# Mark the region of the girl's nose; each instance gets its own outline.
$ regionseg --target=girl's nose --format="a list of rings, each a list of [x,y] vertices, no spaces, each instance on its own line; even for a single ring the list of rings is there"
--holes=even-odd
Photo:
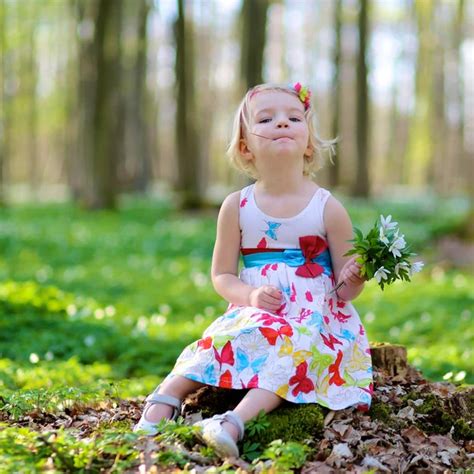
[[[280,118],[277,122],[277,127],[280,128],[288,128],[288,120],[285,118]]]

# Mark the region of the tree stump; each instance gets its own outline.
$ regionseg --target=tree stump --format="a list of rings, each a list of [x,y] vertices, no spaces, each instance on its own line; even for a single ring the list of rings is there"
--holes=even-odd
[[[404,346],[387,343],[373,343],[370,347],[372,359],[373,367],[378,370],[385,372],[388,376],[396,376],[403,377],[407,375],[409,368],[407,361],[407,351]]]

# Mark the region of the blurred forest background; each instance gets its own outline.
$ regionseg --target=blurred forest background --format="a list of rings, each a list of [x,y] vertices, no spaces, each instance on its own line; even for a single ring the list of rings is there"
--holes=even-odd
[[[474,383],[474,185],[474,0],[0,0],[0,463],[7,472],[21,472],[68,458],[69,465],[82,466],[103,462],[103,452],[85,440],[80,450],[66,449],[54,461],[44,432],[51,429],[51,417],[65,415],[74,406],[90,407],[148,394],[170,370],[183,347],[200,337],[205,328],[226,309],[227,304],[214,290],[209,276],[218,208],[226,193],[249,183],[230,167],[225,156],[233,115],[245,89],[260,82],[301,83],[309,85],[317,112],[319,133],[323,138],[340,137],[335,164],[327,163],[316,179],[346,205],[354,225],[366,232],[380,215],[392,214],[425,267],[410,283],[396,282],[382,292],[372,280],[355,303],[371,343],[386,341],[407,346],[409,362],[431,380],[452,382],[458,385]],[[107,437],[89,422],[92,437],[104,443],[116,464],[125,462],[120,449],[133,421],[130,413],[111,425]]]
[[[194,208],[222,200],[225,192],[246,182],[227,165],[225,155],[233,114],[246,88],[261,82],[302,82],[312,88],[321,137],[341,137],[335,166],[328,164],[318,177],[321,184],[354,196],[407,195],[432,193],[443,196],[466,195],[471,191],[474,151],[474,2],[467,0],[46,0],[1,0],[0,7],[1,98],[0,135],[0,196],[3,203],[17,200],[70,199],[88,208],[114,207],[119,193],[176,190],[183,208]]]

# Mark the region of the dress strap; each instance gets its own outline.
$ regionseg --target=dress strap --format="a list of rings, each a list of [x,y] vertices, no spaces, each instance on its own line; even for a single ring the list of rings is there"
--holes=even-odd
[[[244,208],[247,203],[249,199],[250,194],[251,195],[253,184],[251,184],[241,189],[240,194],[240,208]]]
[[[330,191],[326,189],[321,187],[316,194],[314,201],[314,214],[318,222],[318,228],[321,229],[323,235],[326,236],[327,234],[324,222],[324,210],[328,200],[331,195]]]

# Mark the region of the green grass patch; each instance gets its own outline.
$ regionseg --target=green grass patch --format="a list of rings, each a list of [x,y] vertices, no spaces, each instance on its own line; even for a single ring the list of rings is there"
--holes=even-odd
[[[20,206],[0,210],[0,314],[0,357],[4,366],[10,361],[11,369],[3,368],[0,383],[10,388],[54,387],[62,380],[67,386],[73,377],[79,385],[87,384],[92,377],[121,382],[123,392],[136,393],[140,386],[151,386],[167,373],[184,346],[197,338],[211,321],[225,310],[226,304],[213,290],[209,275],[215,228],[215,213],[200,215],[179,215],[169,202],[138,199],[124,199],[118,212],[86,212],[66,204]],[[428,376],[438,380],[447,374],[472,383],[472,339],[473,276],[456,271],[446,272],[434,262],[408,284],[395,284],[382,292],[372,282],[355,304],[365,324],[370,340],[400,343],[408,347],[410,360]],[[342,199],[346,203],[355,225],[363,229],[370,227],[380,213],[392,214],[416,252],[432,255],[431,242],[441,233],[454,231],[465,216],[466,201],[428,199],[410,202],[372,202]],[[146,384],[139,383],[142,377],[148,377]]]

